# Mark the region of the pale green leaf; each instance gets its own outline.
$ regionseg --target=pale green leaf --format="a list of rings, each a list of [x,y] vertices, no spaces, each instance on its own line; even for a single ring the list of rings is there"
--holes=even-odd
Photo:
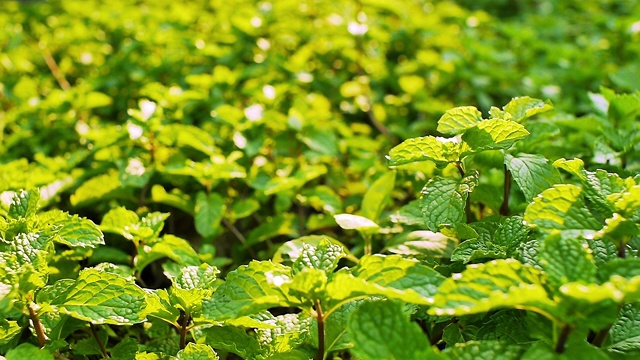
[[[339,226],[344,229],[354,229],[364,233],[372,234],[377,233],[380,227],[373,221],[367,218],[361,216],[349,214],[338,214],[334,215],[334,219]]]
[[[443,164],[458,161],[461,149],[460,142],[456,139],[447,139],[438,137],[428,136],[427,137],[411,138],[391,149],[387,157],[389,161],[389,166],[395,166],[423,161],[431,161]]]
[[[205,344],[201,344],[189,343],[186,347],[178,352],[176,358],[178,360],[218,360],[219,358],[214,350],[210,346]]]
[[[118,171],[112,170],[105,174],[99,175],[83,183],[70,197],[70,201],[73,206],[85,206],[95,202],[104,200],[110,195],[121,187],[121,184]]]
[[[564,323],[588,328],[595,331],[606,327],[615,321],[619,313],[619,303],[623,301],[624,295],[613,283],[605,283],[601,285],[595,284],[585,284],[581,282],[572,282],[563,285],[559,288],[559,292],[556,296],[556,300],[558,304],[555,311],[562,314],[560,317]]]
[[[406,225],[424,225],[425,221],[420,204],[420,200],[413,200],[390,215],[390,220],[395,223],[398,223]]]
[[[457,135],[463,133],[468,129],[473,127],[483,120],[481,112],[476,107],[470,106],[464,106],[460,107],[457,107],[453,109],[447,110],[443,116],[438,121],[437,131],[446,135]]]
[[[44,301],[59,311],[79,319],[98,324],[110,324],[121,325],[141,322],[145,319],[146,293],[138,286],[122,277],[112,273],[104,272],[93,269],[82,270],[73,284],[62,279],[64,286],[56,287],[54,292],[49,291],[40,301]]]
[[[516,157],[506,154],[504,161],[507,168],[523,193],[527,202],[532,201],[534,197],[543,191],[560,182],[560,177],[558,171],[549,163],[547,159],[540,155],[520,154]]]
[[[469,129],[462,135],[462,139],[470,148],[469,153],[478,152],[485,150],[491,150],[508,149],[516,142],[526,137],[529,133],[524,126],[515,122],[499,119],[492,119],[480,122],[476,126]]]
[[[193,211],[194,207],[192,200],[188,194],[183,193],[178,189],[172,189],[171,192],[168,192],[160,185],[157,184],[152,186],[151,191],[151,201],[168,205],[179,209],[187,214],[193,215]]]
[[[213,136],[208,132],[196,126],[176,123],[165,125],[157,136],[158,141],[171,146],[175,146],[179,148],[186,147],[190,147],[207,155],[211,156],[218,152]]]
[[[4,319],[0,319],[0,346],[4,346],[6,344],[10,341],[22,331],[22,327],[15,321],[8,320]]]
[[[386,204],[391,201],[391,194],[394,188],[396,175],[395,172],[387,172],[387,173],[379,177],[368,189],[363,197],[361,209],[362,209],[362,215],[367,218],[374,221],[378,221]]]
[[[291,282],[286,284],[286,288],[291,295],[313,302],[323,299],[325,295],[325,290],[327,285],[328,279],[327,273],[322,270],[314,268],[303,268],[296,273]]]
[[[273,327],[256,329],[256,337],[260,345],[263,354],[268,356],[267,359],[299,359],[298,354],[291,356],[290,352],[294,352],[304,343],[308,341],[311,319],[306,313],[300,313],[296,314],[286,314],[277,316],[271,319],[264,320]],[[308,355],[306,359],[311,358]],[[276,356],[281,353],[281,356]]]
[[[240,199],[233,204],[229,210],[229,218],[233,220],[241,219],[249,216],[256,211],[260,209],[260,203],[256,200],[252,198],[248,198],[246,199]]]
[[[202,191],[197,193],[195,203],[194,213],[195,227],[199,234],[206,238],[211,238],[217,233],[220,227],[220,223],[224,214],[226,208],[224,200],[221,196],[216,193],[211,193],[208,195]]]
[[[124,207],[118,207],[110,210],[104,216],[100,225],[100,229],[105,232],[110,232],[118,234],[126,238],[131,240],[133,237],[129,231],[138,224],[140,220],[139,216],[133,211],[129,210]]]
[[[426,230],[412,231],[404,237],[402,242],[394,242],[394,244],[388,246],[387,250],[392,253],[403,255],[418,256],[423,256],[429,258],[445,258],[450,257],[452,253],[458,244],[458,239],[447,236],[441,233],[437,233]]]
[[[429,310],[430,315],[459,315],[483,313],[494,309],[505,308],[522,308],[547,310],[554,307],[554,303],[549,298],[545,289],[544,278],[539,270],[512,259],[505,260],[494,260],[489,263],[468,265],[466,270],[447,279],[442,283],[434,297],[434,303]]]
[[[363,302],[351,315],[348,322],[348,327],[354,346],[351,351],[360,358],[364,360],[395,359],[433,359],[435,355],[422,331],[418,325],[410,321],[408,317],[403,313],[401,304],[388,301]]]
[[[249,232],[247,236],[247,244],[251,245],[282,235],[293,237],[299,236],[296,227],[298,220],[292,213],[286,213],[266,218],[264,222]]]
[[[507,105],[503,107],[504,111],[512,115],[514,121],[518,121],[519,122],[534,115],[552,110],[555,107],[548,101],[544,101],[537,99],[531,98],[527,96],[513,98]]]
[[[233,326],[211,326],[201,330],[204,337],[204,343],[216,349],[223,350],[234,353],[244,359],[254,359],[260,352],[260,347],[258,341],[252,336],[248,334],[246,329]]]
[[[539,194],[525,210],[524,217],[524,221],[532,227],[539,228],[544,231],[559,230],[580,234],[591,235],[595,234],[595,230],[601,229],[601,224],[596,220],[586,207],[582,198],[582,190],[578,186],[567,184],[557,184]]]

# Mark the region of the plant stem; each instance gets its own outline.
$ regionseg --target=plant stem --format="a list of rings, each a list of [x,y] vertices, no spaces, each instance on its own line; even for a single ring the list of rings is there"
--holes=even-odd
[[[363,234],[364,242],[364,254],[367,255],[371,255],[372,253],[372,242],[371,235],[365,234],[367,235]]]
[[[566,343],[568,339],[570,333],[572,329],[569,325],[566,324],[562,326],[561,332],[559,337],[555,348],[555,352],[558,354],[562,354],[564,352]]]
[[[316,360],[324,360],[325,352],[325,330],[324,317],[321,305],[320,300],[316,300],[315,308],[316,312],[317,327],[318,333],[318,351],[317,355]]]
[[[110,358],[110,356],[107,351],[103,343],[99,337],[97,331],[95,327],[91,322],[90,325],[90,329],[93,336],[96,340],[100,348],[102,354],[104,358]]]
[[[502,204],[500,208],[500,215],[507,216],[509,215],[509,199],[511,188],[512,176],[506,165],[504,165],[504,187],[503,200]]]
[[[180,330],[180,348],[183,349],[186,347],[186,335],[188,330],[188,326],[190,318],[188,315],[184,314],[183,316],[182,323],[179,330]]]
[[[594,338],[592,339],[591,343],[592,345],[597,347],[601,347],[608,335],[611,328],[613,324],[610,324],[610,325],[598,331]]]
[[[32,322],[36,332],[36,334],[40,347],[44,347],[46,343],[46,338],[43,326],[38,317],[35,311],[31,305],[27,306],[29,312],[29,316]]]
[[[473,219],[473,217],[471,211],[471,204],[469,195],[467,193],[467,197],[465,203],[465,209],[464,209],[466,217],[466,221],[467,223],[471,223]],[[458,170],[462,180],[465,176],[465,172],[464,169],[462,165],[462,162],[458,161],[459,162],[455,162],[455,165]]]

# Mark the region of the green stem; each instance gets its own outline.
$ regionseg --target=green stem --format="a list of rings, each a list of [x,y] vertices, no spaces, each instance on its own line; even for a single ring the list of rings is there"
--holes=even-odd
[[[99,337],[97,331],[95,327],[91,322],[90,325],[90,329],[93,336],[95,338],[98,345],[104,358],[110,358],[110,356],[107,351],[104,345],[104,344]]]
[[[502,204],[500,208],[500,215],[507,216],[509,215],[509,200],[511,188],[512,176],[506,165],[504,165],[504,187],[503,200]]]
[[[325,352],[325,326],[324,321],[325,319],[323,314],[321,305],[320,300],[316,300],[315,307],[317,324],[318,336],[318,352],[315,360],[324,360]]]
[[[569,325],[566,324],[562,326],[561,332],[559,337],[555,348],[555,352],[558,354],[562,354],[564,352],[566,344],[567,341],[572,329]]]
[[[367,255],[371,255],[372,253],[372,240],[371,235],[364,235],[363,233],[364,243],[364,254]]]
[[[38,317],[35,311],[31,305],[31,304],[27,306],[29,313],[30,320],[32,321],[34,328],[36,332],[37,339],[40,346],[40,347],[44,347],[46,344],[46,337],[43,326]]]

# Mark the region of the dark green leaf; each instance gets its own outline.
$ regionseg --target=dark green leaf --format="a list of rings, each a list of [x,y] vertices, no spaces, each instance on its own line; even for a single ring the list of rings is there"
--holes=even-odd
[[[555,184],[560,182],[560,177],[558,171],[549,163],[547,159],[540,155],[520,154],[516,157],[506,154],[504,159],[506,167],[510,172],[518,186],[524,194],[527,202],[532,201],[534,197]]]

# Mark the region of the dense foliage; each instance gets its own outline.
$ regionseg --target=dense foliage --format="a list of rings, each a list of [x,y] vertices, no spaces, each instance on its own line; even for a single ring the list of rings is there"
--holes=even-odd
[[[0,17],[0,330],[0,353],[8,359],[73,359],[111,357],[121,359],[441,359],[624,358],[640,355],[640,125],[640,68],[640,6],[633,1],[345,1],[137,1],[60,1],[3,2]]]

